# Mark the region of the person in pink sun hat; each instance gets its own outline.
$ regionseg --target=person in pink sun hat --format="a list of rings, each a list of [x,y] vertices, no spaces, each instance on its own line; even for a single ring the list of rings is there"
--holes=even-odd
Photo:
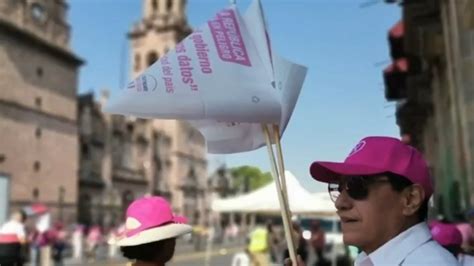
[[[341,221],[343,240],[346,245],[352,245],[358,247],[361,251],[353,265],[360,266],[399,265],[427,265],[448,266],[459,265],[453,255],[432,240],[430,231],[426,223],[429,197],[433,194],[433,186],[427,163],[419,151],[395,138],[374,136],[362,139],[351,151],[344,162],[327,162],[315,161],[310,168],[310,173],[314,179],[328,184],[328,189]],[[299,261],[296,265],[304,265]]]
[[[455,224],[444,223],[440,222],[435,222],[430,225],[431,230],[432,238],[456,257],[457,257],[461,266],[470,266],[474,265],[474,256],[464,254],[461,246],[463,241],[461,233]]]
[[[151,196],[138,199],[131,203],[126,212],[125,230],[121,233],[123,234],[108,242],[119,246],[124,257],[134,261],[132,266],[164,266],[173,256],[177,237],[192,232],[192,227],[186,223],[187,221],[186,217],[175,216],[172,211],[170,205],[163,197]]]

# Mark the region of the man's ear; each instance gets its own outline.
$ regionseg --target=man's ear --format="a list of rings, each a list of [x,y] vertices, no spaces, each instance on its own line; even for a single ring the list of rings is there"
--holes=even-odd
[[[423,188],[419,185],[415,184],[403,190],[402,194],[403,200],[402,198],[403,208],[403,215],[408,216],[414,215],[420,208],[423,203],[425,197],[425,193]]]

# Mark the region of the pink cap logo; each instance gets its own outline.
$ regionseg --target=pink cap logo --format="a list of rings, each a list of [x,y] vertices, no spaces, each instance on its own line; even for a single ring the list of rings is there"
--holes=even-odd
[[[353,148],[348,156],[349,157],[350,157],[362,150],[365,146],[366,145],[366,141],[363,140],[361,141]]]
[[[434,226],[431,230],[432,235],[434,236],[438,236],[441,232],[440,226]]]

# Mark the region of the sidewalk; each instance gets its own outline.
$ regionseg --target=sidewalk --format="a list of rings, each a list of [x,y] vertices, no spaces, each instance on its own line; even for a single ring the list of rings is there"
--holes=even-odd
[[[71,258],[67,258],[64,260],[64,264],[69,266],[90,265],[90,266],[97,265],[124,265],[128,260],[120,256],[120,251],[118,251],[118,257],[110,259],[106,257],[108,251],[107,246],[100,246],[97,252],[98,256],[95,261],[87,262],[85,258],[81,260]],[[206,250],[206,241],[203,242],[200,250],[195,250],[195,247],[193,243],[189,243],[182,241],[178,241],[175,252],[175,259],[172,261],[178,262],[181,260],[187,260],[193,258],[204,257]],[[212,246],[213,256],[219,253],[219,251],[224,249],[233,250],[238,250],[243,249],[242,244],[238,241],[219,244],[213,243]]]

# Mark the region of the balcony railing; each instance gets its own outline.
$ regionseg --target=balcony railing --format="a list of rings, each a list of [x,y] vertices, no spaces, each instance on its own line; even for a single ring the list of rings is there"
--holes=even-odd
[[[148,184],[148,180],[146,180],[144,170],[142,169],[131,169],[121,165],[114,165],[112,177],[114,181],[123,182],[127,182],[139,184]]]

